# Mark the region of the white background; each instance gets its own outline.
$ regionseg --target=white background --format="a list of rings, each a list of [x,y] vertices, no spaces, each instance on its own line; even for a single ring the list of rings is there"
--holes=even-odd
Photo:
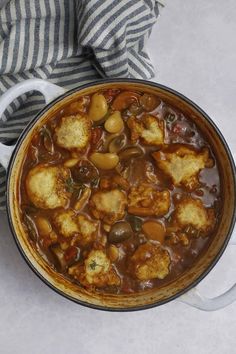
[[[75,304],[59,296],[43,284],[31,271],[21,257],[9,232],[5,214],[1,213],[0,218],[0,354],[20,353],[25,354],[93,354],[129,353],[144,354],[164,353],[179,354],[212,354],[227,354],[236,352],[236,303],[225,309],[212,313],[201,312],[178,302],[173,302],[158,308],[134,313],[114,313],[92,310]],[[214,119],[226,138],[232,150],[236,153],[236,31],[236,0],[171,0],[162,12],[162,15],[152,34],[149,44],[149,50],[154,64],[157,70],[156,81],[179,90],[198,104]],[[229,246],[219,263],[206,279],[200,284],[200,290],[211,297],[225,290],[236,281],[236,247]]]

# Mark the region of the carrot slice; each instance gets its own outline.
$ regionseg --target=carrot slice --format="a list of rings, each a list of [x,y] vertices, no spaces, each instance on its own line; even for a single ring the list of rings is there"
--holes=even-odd
[[[164,226],[160,223],[155,221],[148,221],[144,223],[143,222],[142,229],[144,233],[148,238],[148,239],[157,241],[161,243],[165,242],[164,241],[165,235],[165,230]]]

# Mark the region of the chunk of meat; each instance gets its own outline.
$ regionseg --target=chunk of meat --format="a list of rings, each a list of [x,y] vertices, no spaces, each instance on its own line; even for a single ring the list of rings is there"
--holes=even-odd
[[[142,142],[147,145],[154,145],[159,146],[164,144],[164,122],[151,115],[145,115],[142,119],[138,119],[134,117],[133,116],[128,119],[127,123],[131,133],[131,140],[136,141],[140,138],[141,138]]]
[[[156,162],[157,167],[162,171],[168,176],[170,177],[174,185],[178,187],[184,186],[191,191],[195,189],[199,186],[199,181],[198,176],[200,171],[206,167],[213,167],[214,162],[209,156],[209,151],[206,147],[199,152],[189,147],[182,145],[176,144],[176,146],[173,150],[168,148],[162,151],[154,152],[152,155]]]
[[[106,176],[102,177],[100,180],[99,187],[104,190],[114,189],[118,187],[126,191],[128,190],[130,186],[128,181],[123,177],[122,176],[117,174],[118,175]]]
[[[116,272],[113,268],[109,259],[106,254],[103,250],[92,250],[88,255],[83,265],[80,264],[72,267],[69,270],[69,274],[79,280],[83,285],[88,286],[94,286],[100,288],[107,286],[116,286],[120,285],[120,279]]]
[[[173,225],[179,227],[177,228],[183,229],[187,227],[187,226],[191,226],[200,231],[205,235],[206,234],[213,230],[215,223],[215,216],[214,209],[205,207],[200,199],[194,199],[190,197],[187,197],[178,202],[175,209],[173,213],[172,221]]]
[[[149,243],[145,243],[147,244],[140,245],[133,255],[130,260],[129,271],[130,269],[131,274],[135,274],[135,275],[140,281],[147,280],[158,278],[159,279],[164,279],[169,273],[169,269],[171,261],[168,251],[156,245]]]
[[[26,190],[30,200],[35,206],[44,209],[52,209],[60,207],[64,207],[68,204],[71,193],[67,191],[66,186],[66,181],[70,176],[70,169],[60,166],[55,166],[39,165],[30,170],[26,178]]]
[[[77,223],[76,220],[76,214],[71,210],[67,210],[65,211],[60,211],[55,213],[53,219],[54,224],[62,236],[67,237],[71,237],[78,233],[79,232],[79,228]]]
[[[85,246],[95,241],[98,231],[98,222],[90,220],[87,216],[80,214],[82,215],[78,215],[77,219],[78,227],[79,231],[78,242],[81,246]]]
[[[127,205],[127,198],[124,192],[117,189],[114,189],[109,191],[98,191],[93,194],[90,200],[90,209],[95,218],[103,220],[106,223],[110,225],[118,220],[122,219],[125,213],[125,209]]]
[[[112,107],[114,110],[121,111],[127,108],[133,103],[135,102],[138,103],[138,99],[140,96],[140,94],[135,92],[129,91],[123,91],[116,96],[112,104]]]
[[[78,114],[73,116],[62,117],[59,126],[55,128],[55,133],[54,137],[57,144],[62,147],[69,150],[75,150],[79,151],[84,149],[87,146],[91,136],[91,122],[87,116]]]
[[[136,187],[132,187],[128,196],[128,212],[135,215],[142,216],[161,216],[166,214],[169,210],[171,201],[170,198],[170,192],[167,190],[159,191],[153,188],[153,185],[142,183]]]

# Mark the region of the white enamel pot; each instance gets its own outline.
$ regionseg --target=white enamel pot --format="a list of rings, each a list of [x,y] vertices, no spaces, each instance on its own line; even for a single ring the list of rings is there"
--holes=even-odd
[[[5,110],[13,100],[23,94],[34,90],[42,93],[46,103],[45,107],[29,124],[19,138],[15,146],[7,146],[0,143],[0,162],[7,171],[7,210],[10,227],[17,245],[22,255],[34,272],[49,286],[63,296],[80,304],[99,309],[117,311],[139,310],[157,306],[172,300],[176,300],[205,311],[213,311],[224,307],[236,300],[236,284],[227,291],[216,298],[207,298],[199,293],[196,286],[209,272],[215,265],[229,243],[236,244],[236,235],[233,231],[235,220],[236,191],[235,182],[235,165],[230,151],[222,135],[211,119],[197,105],[181,94],[173,90],[158,84],[141,80],[122,79],[104,80],[79,87],[70,91],[66,91],[61,87],[40,79],[32,79],[15,85],[0,97],[0,119]],[[72,102],[80,95],[89,94],[99,89],[117,86],[154,93],[168,103],[177,107],[193,120],[203,133],[211,145],[218,160],[222,183],[222,206],[221,219],[210,246],[206,252],[195,262],[194,266],[175,281],[161,288],[139,294],[123,295],[106,295],[92,294],[66,280],[59,274],[52,270],[38,254],[29,242],[28,236],[22,226],[18,201],[18,181],[23,161],[33,133],[64,105]]]

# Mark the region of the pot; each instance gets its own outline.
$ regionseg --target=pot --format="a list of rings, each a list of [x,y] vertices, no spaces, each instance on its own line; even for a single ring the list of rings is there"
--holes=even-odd
[[[70,91],[66,91],[60,87],[40,79],[31,79],[16,85],[0,97],[0,117],[9,104],[20,95],[33,90],[41,92],[45,96],[46,105],[28,125],[23,132],[14,147],[6,146],[0,143],[0,162],[7,170],[7,209],[9,224],[16,243],[20,252],[35,274],[56,292],[77,303],[98,309],[120,311],[147,309],[175,299],[200,309],[209,311],[218,309],[228,305],[236,299],[236,284],[223,294],[210,300],[199,294],[195,287],[210,271],[215,265],[221,256],[229,242],[236,244],[236,240],[231,239],[236,215],[236,196],[235,167],[231,153],[220,131],[206,113],[201,110],[197,105],[181,94],[171,89],[156,83],[141,80],[125,79],[104,80],[94,83],[81,86]],[[32,134],[64,105],[70,103],[80,95],[90,94],[99,89],[111,88],[117,86],[156,94],[167,103],[178,108],[191,119],[193,120],[210,144],[218,161],[222,184],[222,210],[218,226],[209,248],[199,258],[191,268],[183,273],[178,279],[159,288],[150,290],[140,293],[125,295],[118,295],[90,293],[74,284],[52,269],[36,251],[29,241],[20,219],[17,184],[25,154],[30,142]]]

